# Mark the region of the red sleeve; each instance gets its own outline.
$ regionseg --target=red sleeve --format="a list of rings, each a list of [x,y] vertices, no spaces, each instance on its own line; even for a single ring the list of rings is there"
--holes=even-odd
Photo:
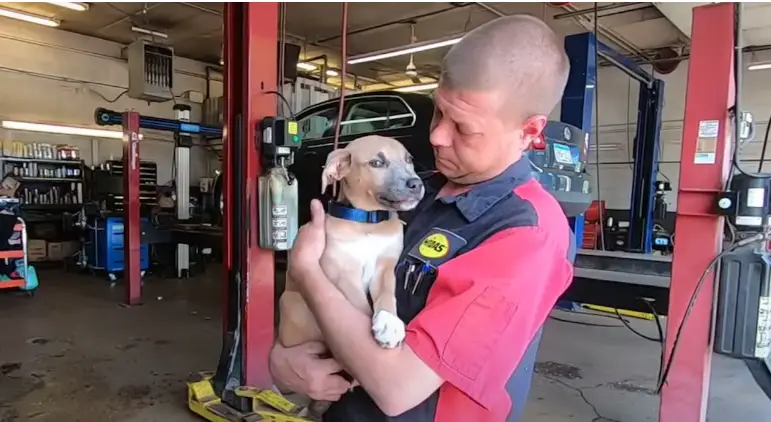
[[[572,266],[567,258],[569,234],[565,234],[565,240],[536,226],[503,230],[474,249],[441,265],[425,307],[407,327],[406,342],[419,357],[445,380],[488,409],[492,403],[485,399],[496,397],[492,392],[500,392],[518,365],[529,344],[572,279]]]

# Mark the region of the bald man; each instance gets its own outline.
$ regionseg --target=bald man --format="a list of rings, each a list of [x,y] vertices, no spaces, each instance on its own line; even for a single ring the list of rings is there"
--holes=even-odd
[[[561,41],[542,21],[525,15],[499,18],[470,32],[444,57],[442,75],[435,96],[435,112],[430,137],[438,173],[426,180],[426,194],[406,227],[404,250],[396,271],[398,316],[406,325],[406,340],[397,349],[383,349],[373,340],[370,319],[356,310],[326,278],[318,265],[325,241],[323,208],[316,200],[312,205],[312,221],[302,228],[292,252],[290,271],[316,318],[335,360],[318,358],[325,350],[321,344],[308,344],[289,349],[276,346],[271,355],[271,371],[279,388],[304,393],[316,399],[337,401],[323,417],[328,422],[373,422],[391,420],[425,422],[491,422],[518,421],[527,399],[540,331],[549,313],[572,279],[571,256],[574,252],[571,230],[556,200],[531,177],[530,162],[522,155],[545,128],[547,116],[560,100],[570,69]],[[345,369],[360,385],[348,393],[349,383],[336,374]]]

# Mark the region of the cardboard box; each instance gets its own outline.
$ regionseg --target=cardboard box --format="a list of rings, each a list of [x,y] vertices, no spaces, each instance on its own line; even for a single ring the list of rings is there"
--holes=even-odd
[[[49,242],[47,246],[47,259],[50,261],[60,261],[70,257],[76,253],[80,248],[79,242],[71,241],[65,241],[63,242]]]
[[[45,261],[47,258],[47,243],[45,240],[31,239],[28,241],[27,248],[28,260],[32,262],[39,261]]]
[[[47,256],[49,261],[60,261],[64,259],[64,242],[49,242],[47,249]]]

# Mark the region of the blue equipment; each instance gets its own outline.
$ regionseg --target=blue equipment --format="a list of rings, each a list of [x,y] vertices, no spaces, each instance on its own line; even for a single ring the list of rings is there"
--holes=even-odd
[[[223,132],[221,127],[215,127],[177,120],[158,118],[139,115],[139,122],[140,128],[161,131],[186,134],[199,135],[210,138],[217,138],[222,137]],[[123,117],[122,113],[102,108],[97,108],[95,112],[95,122],[101,126],[122,125],[123,121]]]
[[[570,218],[582,215],[591,203],[590,183],[584,171],[586,166],[586,142],[587,136],[585,132],[569,124],[561,122],[549,121],[544,129],[542,142],[534,142],[532,147],[526,154],[533,168],[532,174],[558,201],[565,215]]]
[[[124,270],[124,230],[123,217],[108,217],[106,218],[94,218],[88,228],[88,242],[85,246],[86,260],[88,268],[95,271],[104,271],[112,281],[116,279],[115,273]],[[150,265],[149,243],[142,242],[140,249],[140,270],[144,272]],[[148,223],[148,218],[140,218],[141,223]]]
[[[592,112],[597,83],[597,55],[606,60],[640,83],[639,92],[637,127],[634,148],[633,182],[626,247],[627,251],[648,254],[653,250],[654,209],[656,201],[656,177],[659,171],[658,161],[660,144],[659,140],[664,90],[664,82],[653,77],[630,59],[616,52],[596,38],[593,33],[584,33],[565,37],[565,47],[571,66],[569,78],[561,105],[561,121],[572,125],[590,134],[593,125]],[[575,233],[578,247],[580,247],[583,231],[583,216],[578,216],[571,222]]]

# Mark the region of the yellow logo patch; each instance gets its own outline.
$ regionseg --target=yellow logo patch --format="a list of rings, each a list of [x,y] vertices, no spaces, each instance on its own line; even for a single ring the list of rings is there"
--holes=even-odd
[[[433,259],[443,258],[450,250],[450,244],[448,239],[443,233],[434,233],[424,239],[419,246],[418,250],[419,254],[426,258]]]

